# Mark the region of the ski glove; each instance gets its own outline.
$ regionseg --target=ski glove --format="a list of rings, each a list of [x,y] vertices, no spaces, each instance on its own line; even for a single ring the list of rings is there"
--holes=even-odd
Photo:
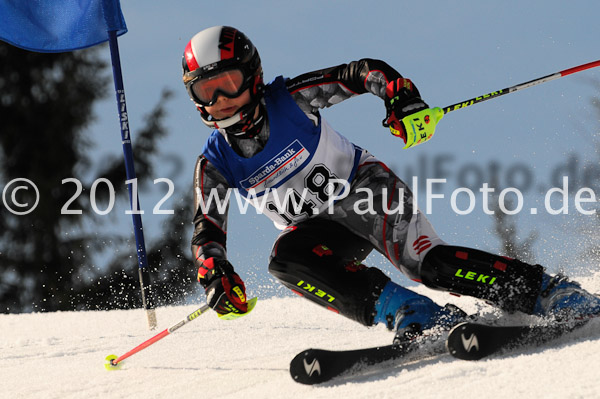
[[[382,121],[383,127],[390,127],[392,134],[402,138],[406,144],[407,140],[405,127],[402,122],[402,118],[429,107],[420,97],[420,93],[411,80],[404,78],[399,78],[388,83],[386,89],[386,93],[385,104],[387,113],[386,118]]]
[[[218,313],[222,315],[230,313],[246,313],[248,309],[245,287],[244,283],[228,261],[224,259],[216,259],[211,257],[203,261],[198,271],[198,281],[202,284],[205,289],[207,301],[208,305]]]

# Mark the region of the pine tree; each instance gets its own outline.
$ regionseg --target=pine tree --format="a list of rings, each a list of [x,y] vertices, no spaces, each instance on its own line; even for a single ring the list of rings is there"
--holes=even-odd
[[[72,177],[84,182],[83,173],[89,174],[92,163],[87,155],[91,145],[87,129],[94,118],[92,111],[94,103],[105,96],[111,87],[111,79],[106,63],[99,57],[99,51],[107,51],[106,46],[97,46],[89,49],[67,53],[47,54],[28,52],[0,42],[0,174],[3,187],[15,179],[25,178],[35,183],[39,191],[39,203],[33,212],[17,216],[4,206],[0,206],[0,312],[67,310],[77,308],[95,308],[106,306],[109,290],[97,290],[99,280],[106,278],[107,269],[89,263],[92,255],[119,241],[115,236],[119,232],[101,233],[90,231],[87,226],[102,222],[91,212],[75,215],[63,215],[63,206],[73,199],[74,190],[71,186],[62,184],[63,179]],[[158,151],[157,142],[167,133],[162,123],[165,114],[164,105],[170,94],[164,92],[157,106],[149,111],[146,125],[139,133],[134,131],[134,157],[141,188],[152,174],[152,156]],[[114,187],[124,187],[125,175],[122,156],[105,163],[103,171],[91,171],[94,176],[109,178]],[[15,197],[18,203],[33,203],[35,199],[33,189],[18,191]],[[79,195],[69,205],[70,209],[89,209],[85,195]],[[134,260],[121,265],[122,273],[138,267]],[[127,196],[126,190],[117,190],[117,195]],[[83,192],[89,193],[90,187],[83,184]]]

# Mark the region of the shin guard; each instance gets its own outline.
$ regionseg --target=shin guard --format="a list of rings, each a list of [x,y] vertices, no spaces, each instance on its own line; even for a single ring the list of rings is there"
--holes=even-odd
[[[422,283],[431,288],[446,291],[457,294],[471,296],[486,300],[509,312],[520,311],[531,314],[540,291],[544,268],[539,265],[532,265],[516,260],[469,248],[444,245],[434,247],[426,256],[421,267],[421,273]]]

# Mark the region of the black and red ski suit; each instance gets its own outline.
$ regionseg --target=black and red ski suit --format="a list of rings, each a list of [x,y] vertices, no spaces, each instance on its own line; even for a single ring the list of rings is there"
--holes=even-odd
[[[379,269],[361,264],[373,249],[379,251],[397,268],[410,278],[433,288],[460,294],[470,295],[490,301],[507,310],[532,311],[540,287],[543,268],[473,249],[447,245],[439,238],[426,218],[418,209],[414,209],[412,191],[383,163],[364,150],[346,197],[335,203],[332,213],[321,213],[286,226],[274,244],[269,263],[269,271],[287,287],[319,304],[368,326],[373,324],[374,306],[384,286],[390,279]],[[299,108],[317,125],[321,117],[318,111],[360,94],[371,93],[384,100],[387,83],[402,76],[382,60],[362,59],[350,63],[308,73],[286,81],[286,87]],[[226,259],[227,211],[221,213],[214,202],[210,208],[199,204],[215,192],[220,199],[224,198],[231,187],[224,175],[202,154],[197,161],[194,175],[195,209],[192,251],[198,267],[209,257]],[[259,153],[270,139],[268,118],[260,133],[250,140],[226,136],[227,142],[238,155],[249,159]],[[373,194],[372,203],[374,212],[357,212],[356,202],[365,199],[364,191],[358,189],[368,189]],[[403,209],[391,214],[392,209]]]

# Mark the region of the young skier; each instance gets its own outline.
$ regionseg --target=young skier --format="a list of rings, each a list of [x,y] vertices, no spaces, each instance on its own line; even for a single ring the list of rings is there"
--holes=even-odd
[[[236,189],[277,224],[285,227],[273,246],[268,270],[286,286],[304,297],[367,326],[382,323],[395,332],[395,342],[411,339],[432,328],[448,329],[465,318],[466,314],[454,305],[439,306],[430,299],[394,283],[379,269],[361,263],[374,248],[385,256],[394,266],[409,277],[431,288],[483,299],[507,311],[518,311],[550,318],[580,317],[600,313],[600,300],[563,275],[549,276],[543,267],[469,248],[448,245],[439,238],[425,216],[413,206],[412,192],[385,164],[335,131],[320,115],[320,110],[360,94],[371,93],[383,100],[387,113],[383,123],[406,142],[402,118],[428,108],[413,83],[383,61],[364,59],[304,74],[292,79],[280,77],[265,85],[259,55],[251,41],[241,32],[231,27],[217,26],[199,32],[186,45],[183,60],[183,81],[205,124],[213,130],[195,167],[195,215],[192,248],[200,282],[206,290],[208,304],[220,314],[247,312],[245,285],[226,257],[227,213],[219,212],[216,199],[223,202],[229,189]]]

